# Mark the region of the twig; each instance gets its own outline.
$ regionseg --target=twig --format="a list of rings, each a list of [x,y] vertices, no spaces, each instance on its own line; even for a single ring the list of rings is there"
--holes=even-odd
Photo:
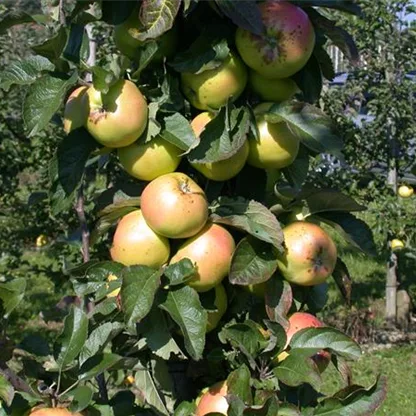
[[[59,16],[61,25],[66,26],[66,17],[64,11],[64,0],[60,0],[59,3]]]
[[[82,236],[82,253],[84,264],[90,260],[89,245],[89,239],[90,235],[86,219],[84,201],[83,187],[81,184],[78,194],[76,205],[75,207],[80,225]]]

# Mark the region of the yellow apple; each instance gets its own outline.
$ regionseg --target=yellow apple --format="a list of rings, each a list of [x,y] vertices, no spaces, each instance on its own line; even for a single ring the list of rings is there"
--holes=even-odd
[[[145,265],[151,267],[160,267],[168,261],[170,253],[170,247],[168,239],[155,233],[147,224],[140,210],[135,210],[123,217],[118,224],[113,239],[113,243],[110,252],[112,260],[119,262],[127,266],[134,265]]]
[[[276,102],[280,102],[288,100],[294,96],[299,90],[295,82],[291,78],[273,79],[269,79],[264,77],[258,73],[250,69],[249,81],[252,89],[262,100],[267,101]]]
[[[207,178],[216,181],[225,181],[237,175],[241,171],[245,164],[249,153],[249,146],[246,141],[244,144],[234,155],[227,159],[211,163],[190,163],[194,168],[200,172]],[[203,112],[196,116],[191,122],[191,126],[198,139],[199,139],[206,125],[216,116],[208,112]]]
[[[87,90],[89,109],[89,114],[86,127],[92,136],[101,144],[110,148],[117,148],[127,146],[137,140],[144,131],[147,123],[148,111],[146,100],[137,87],[133,82],[126,80],[120,80],[111,86],[107,94],[103,94],[92,86]]]
[[[413,195],[414,191],[413,187],[405,185],[403,185],[399,187],[398,192],[399,196],[400,196],[403,198],[407,198]]]
[[[82,86],[75,89],[70,95],[65,105],[63,120],[63,125],[65,133],[68,134],[72,131],[78,128],[85,126],[87,122],[89,112],[89,108],[88,101],[86,93],[89,87]]]
[[[181,75],[182,89],[185,96],[193,106],[201,110],[218,109],[223,106],[229,101],[234,101],[239,97],[245,88],[247,81],[247,70],[239,57],[235,54],[231,53],[227,59],[218,67],[213,69],[207,70],[198,74],[184,72]]]
[[[132,176],[138,179],[146,181],[150,181],[162,175],[169,173],[174,172],[180,163],[182,150],[165,140],[161,136],[157,136],[153,139],[146,143],[138,141],[126,147],[118,149],[118,154],[119,160],[124,169]]]
[[[402,240],[398,239],[393,239],[391,242],[391,247],[393,251],[400,250],[404,248],[405,246],[404,242]]]

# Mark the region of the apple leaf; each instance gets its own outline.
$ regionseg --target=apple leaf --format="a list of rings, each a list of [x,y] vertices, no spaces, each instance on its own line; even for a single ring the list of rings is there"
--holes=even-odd
[[[276,416],[274,415],[285,416],[283,415],[289,416],[285,413],[281,411],[282,409],[281,405],[280,405],[276,395],[273,395],[267,399],[264,404],[260,405],[253,406],[246,408],[244,412],[244,416]],[[295,416],[300,415],[300,413],[296,413],[291,415],[291,416]]]
[[[268,112],[274,116],[278,116],[281,120],[285,121],[294,134],[300,139],[303,144],[314,152],[319,153],[330,153],[342,157],[341,152],[343,144],[341,138],[334,133],[334,127],[331,119],[318,108],[310,104],[292,101],[287,101],[282,103],[273,105]]]
[[[45,23],[48,19],[48,17],[44,15],[30,15],[21,9],[24,8],[19,8],[14,10],[6,12],[2,17],[0,21],[0,35],[5,34],[7,30],[16,25],[27,23]]]
[[[287,167],[282,169],[283,174],[290,185],[296,189],[300,189],[302,185],[305,181],[307,177],[309,169],[309,154],[307,150],[303,144],[301,144],[299,149],[299,153],[293,163]]]
[[[68,41],[63,52],[63,56],[67,59],[75,63],[75,64],[79,64],[80,60],[80,56],[81,50],[83,43],[85,30],[84,26],[80,24],[72,23],[70,27],[69,38],[68,36]]]
[[[134,266],[126,267],[122,272],[121,303],[123,312],[124,312],[126,321],[129,326],[133,326],[144,318],[149,312],[153,304],[155,295],[160,285],[160,279],[162,275],[162,270],[155,269],[142,265],[136,265]]]
[[[189,161],[193,163],[210,163],[228,159],[239,151],[239,149],[243,146],[250,128],[250,113],[247,107],[235,108],[230,109],[227,105],[220,110],[217,116],[206,125],[204,131],[201,133],[199,145],[190,151],[188,155]]]
[[[251,374],[249,368],[244,364],[235,370],[230,373],[227,378],[227,393],[238,397],[247,405],[252,405],[253,401],[250,385]]]
[[[195,147],[198,143],[198,139],[196,138],[188,120],[181,114],[177,112],[173,113],[164,117],[162,125],[162,130],[160,134],[162,138],[173,144],[186,152]]]
[[[1,399],[9,406],[10,406],[13,400],[15,392],[13,387],[5,377],[1,374],[0,375],[0,399]]]
[[[317,215],[314,215],[315,218],[326,223],[332,227],[352,245],[365,253],[373,256],[376,255],[376,248],[372,232],[368,225],[363,221],[357,218],[353,215],[349,213],[326,212],[322,212]]]
[[[375,383],[367,389],[361,386],[353,385],[347,387],[337,392],[334,396],[323,399],[314,410],[313,415],[332,416],[344,416],[355,415],[374,414],[381,405],[385,399],[387,394],[387,382],[386,377],[379,377]]]
[[[9,316],[13,310],[17,307],[24,297],[25,292],[27,283],[25,278],[16,278],[7,282],[0,282],[0,304],[3,315]]]
[[[194,414],[196,410],[196,406],[194,402],[188,402],[184,401],[179,404],[179,405],[175,410],[174,415],[172,416],[188,416]]]
[[[66,30],[62,25],[58,31],[53,37],[49,38],[39,45],[32,46],[31,49],[38,55],[40,55],[48,59],[54,63],[59,59],[63,52],[68,39],[68,35]]]
[[[221,28],[206,28],[203,32],[191,45],[188,49],[177,54],[169,65],[179,72],[185,72],[198,74],[208,70],[214,69],[218,67],[226,60],[229,55],[230,51],[228,44],[222,33]]]
[[[289,283],[276,275],[269,279],[267,282],[265,297],[265,302],[266,312],[270,320],[278,323],[287,329],[289,325],[287,318],[287,315],[292,305],[293,299],[292,289]]]
[[[341,11],[353,14],[358,16],[362,16],[362,9],[357,3],[350,0],[298,0],[293,2],[302,7],[316,6],[317,7],[330,8],[337,9]]]
[[[361,355],[361,350],[357,343],[343,333],[333,328],[325,327],[320,327],[318,328],[309,328],[303,329],[294,334],[290,342],[291,351],[299,349],[313,349],[317,352],[323,349],[329,349],[336,354],[342,357],[353,360],[358,359]]]
[[[320,98],[323,86],[323,82],[322,77],[323,76],[319,61],[315,55],[312,55],[304,67],[298,72],[292,76],[292,77],[303,94],[303,99],[307,102],[311,104],[316,102]]]
[[[337,262],[334,270],[332,275],[342,295],[348,306],[352,305],[351,304],[352,280],[347,267],[345,263],[339,258],[337,258]]]
[[[123,23],[131,15],[135,8],[137,4],[135,1],[127,0],[107,0],[102,3],[102,20],[107,23],[111,25],[117,25]]]
[[[232,0],[216,0],[216,3],[221,11],[232,20],[235,25],[253,33],[259,35],[263,33],[264,29],[261,13],[256,1],[252,0],[241,2],[236,2]]]
[[[89,380],[93,378],[102,373],[110,368],[123,358],[119,355],[111,353],[98,353],[100,354],[95,354],[84,362],[80,367],[79,372],[78,379],[81,381]]]
[[[181,0],[142,0],[141,5],[139,18],[145,29],[138,34],[138,39],[143,41],[150,39],[155,39],[159,37],[168,30],[172,28],[175,19],[181,4]]]
[[[221,197],[211,205],[211,218],[213,222],[228,225],[240,229],[265,242],[271,244],[283,253],[283,235],[281,227],[275,216],[263,205],[255,201],[249,201],[239,197],[235,198]]]
[[[79,354],[83,347],[87,339],[88,333],[88,319],[86,314],[79,307],[72,307],[64,322],[64,328],[57,340],[57,346],[55,355],[56,361],[59,367],[60,371],[64,371],[66,367],[72,363]]]
[[[89,386],[83,385],[85,386],[79,386],[69,392],[65,397],[66,398],[68,397],[72,399],[69,408],[70,412],[80,412],[88,407],[92,400],[93,396],[93,390]]]
[[[238,244],[234,252],[230,269],[229,279],[232,284],[247,285],[265,282],[273,275],[277,268],[277,252],[276,248],[269,244],[250,236],[242,239]]]
[[[235,179],[236,179],[236,184],[235,193],[238,195],[247,199],[253,199],[257,201],[263,201],[266,189],[267,178],[265,169],[258,169],[246,164],[240,172]]]
[[[169,280],[169,285],[173,286],[182,284],[191,279],[194,275],[196,271],[196,267],[189,258],[185,258],[177,262],[168,266],[164,270],[164,274]]]
[[[205,334],[207,322],[207,313],[202,306],[197,292],[189,286],[185,286],[177,289],[169,290],[165,295],[165,300],[159,306],[168,313],[180,328],[184,337],[185,347],[191,357],[195,360],[201,360],[205,344]]]
[[[23,60],[11,63],[8,68],[1,72],[0,73],[0,87],[7,92],[12,85],[29,85],[36,81],[45,71],[53,71],[55,67],[48,59],[41,56],[31,56]]]
[[[335,70],[333,61],[324,45],[315,45],[313,53],[316,59],[319,64],[322,74],[327,80],[332,81],[335,77]]]

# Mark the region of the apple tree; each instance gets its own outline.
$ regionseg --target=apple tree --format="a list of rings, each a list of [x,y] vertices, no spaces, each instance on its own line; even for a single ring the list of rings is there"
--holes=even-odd
[[[352,36],[328,17],[328,9],[359,16],[362,10],[351,1],[179,1],[43,1],[43,14],[32,15],[22,8],[5,13],[0,23],[0,31],[11,31],[17,24],[44,27],[49,36],[32,49],[34,54],[13,62],[0,75],[0,87],[5,91],[25,90],[21,118],[26,130],[25,140],[34,140],[52,125],[64,135],[48,163],[50,214],[76,213],[81,255],[66,268],[76,298],[53,345],[42,339],[16,345],[7,335],[7,321],[24,297],[24,282],[10,277],[0,284],[2,320],[0,371],[0,414],[65,415],[255,415],[372,415],[380,406],[386,394],[386,380],[381,376],[370,386],[355,385],[347,361],[358,359],[362,351],[356,342],[338,330],[326,326],[316,316],[326,303],[327,279],[332,277],[349,303],[352,282],[328,230],[334,229],[356,248],[371,255],[375,248],[370,228],[355,215],[366,208],[338,190],[304,183],[318,156],[327,153],[342,157],[343,145],[336,126],[318,105],[324,80],[333,78],[333,67],[324,45],[331,39],[355,64],[359,55]],[[327,365],[334,365],[346,386],[331,397],[322,394],[321,388]]]

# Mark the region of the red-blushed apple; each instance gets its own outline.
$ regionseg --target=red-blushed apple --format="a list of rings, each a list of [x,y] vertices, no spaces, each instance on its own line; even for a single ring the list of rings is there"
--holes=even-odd
[[[331,275],[335,267],[337,259],[337,249],[332,239],[322,228],[315,224],[303,221],[298,221],[290,224],[283,228],[285,250],[284,254],[279,255],[277,260],[279,269],[284,278],[288,281],[303,286],[309,286],[321,284]]]
[[[228,403],[225,397],[227,394],[228,389],[227,386],[226,381],[222,381],[215,384],[207,389],[197,401],[197,407],[196,411],[195,416],[203,416],[207,415],[211,413],[216,413],[226,415],[229,407]]]
[[[92,86],[87,90],[89,109],[89,114],[86,126],[91,135],[101,144],[110,148],[117,148],[127,146],[137,140],[146,128],[148,115],[148,107],[144,97],[138,88],[133,82],[126,80],[120,80],[111,86],[107,94],[103,94]]]
[[[114,39],[116,46],[120,51],[122,53],[131,59],[136,61],[140,59],[142,50],[146,43],[136,38],[140,35],[142,23],[139,20],[139,10],[137,7],[126,21],[114,27]],[[176,27],[174,27],[156,39],[158,45],[158,49],[151,59],[154,62],[160,63],[164,57],[169,58],[175,53],[178,39]]]
[[[301,312],[297,312],[292,314],[288,320],[289,326],[287,330],[286,329],[287,341],[285,347],[286,349],[289,344],[294,334],[301,330],[305,328],[318,327],[323,327],[325,326],[319,319],[312,315],[308,313]],[[331,355],[328,351],[322,350],[314,355],[312,358],[315,362],[317,364],[318,368],[321,373],[326,369],[331,359]],[[284,351],[277,356],[277,361],[280,362],[286,358],[290,353]]]
[[[66,102],[64,112],[63,121],[63,125],[65,133],[68,134],[72,131],[78,128],[85,126],[87,122],[89,111],[88,101],[86,93],[88,89],[85,85],[77,88],[71,93]]]
[[[297,85],[294,80],[290,78],[274,79],[270,79],[266,78],[254,71],[250,70],[249,78],[249,82],[252,90],[264,101],[278,102],[282,102],[288,100],[294,96],[299,90]]]
[[[140,210],[135,210],[124,216],[118,224],[113,238],[113,242],[110,251],[112,260],[123,264],[127,266],[134,265],[144,265],[157,268],[163,265],[168,261],[170,253],[170,245],[168,239],[155,233],[147,224]]]
[[[274,123],[266,121],[265,114],[274,103],[262,103],[254,109],[259,136],[258,138],[253,137],[249,137],[249,153],[247,161],[248,164],[255,167],[269,170],[276,169],[281,169],[286,167],[293,163],[297,156],[299,150],[300,140],[290,129],[286,122],[282,121]]]
[[[216,181],[225,181],[237,175],[241,171],[245,164],[249,153],[249,146],[247,140],[244,144],[234,155],[227,159],[211,163],[190,163],[194,168],[200,172],[207,178]],[[191,126],[198,139],[199,139],[206,126],[215,116],[214,114],[207,112],[202,112],[193,119],[191,123]]]
[[[82,416],[82,414],[80,413],[73,413],[68,410],[69,409],[63,408],[38,408],[32,410],[29,416]]]
[[[127,173],[136,178],[145,181],[150,181],[162,175],[169,173],[174,172],[180,163],[182,150],[165,140],[161,136],[157,136],[153,139],[146,143],[138,141],[126,147],[118,149],[118,155],[120,163]]]
[[[215,297],[214,304],[217,309],[216,311],[208,311],[207,316],[207,326],[206,331],[207,333],[211,331],[216,328],[221,319],[225,313],[227,309],[227,295],[224,287],[222,284],[218,284],[215,288]]]
[[[287,78],[294,74],[304,67],[311,56],[315,45],[315,34],[313,26],[306,12],[291,3],[283,1],[268,1],[259,4],[265,30],[260,36],[241,28],[237,28],[235,39],[237,49],[246,64],[263,76],[269,78]]]
[[[237,99],[244,90],[247,82],[247,71],[245,66],[238,55],[231,53],[219,67],[207,70],[197,74],[186,72],[181,74],[182,91],[191,104],[193,106],[201,110],[218,109],[223,106],[229,101],[233,101]]]
[[[145,219],[147,223],[153,230],[159,234],[169,238],[186,238],[194,236],[203,228],[207,221],[208,217],[208,203],[204,192],[195,181],[183,173],[178,172],[174,172],[159,177],[150,182],[145,188],[141,196],[141,208]]]
[[[232,257],[235,247],[235,243],[233,237],[224,227],[209,222],[198,234],[184,242],[173,257],[169,263],[172,264],[177,262],[184,258],[189,258],[196,266],[196,272],[193,278],[186,283],[199,292],[205,292],[215,287],[228,275]]]

